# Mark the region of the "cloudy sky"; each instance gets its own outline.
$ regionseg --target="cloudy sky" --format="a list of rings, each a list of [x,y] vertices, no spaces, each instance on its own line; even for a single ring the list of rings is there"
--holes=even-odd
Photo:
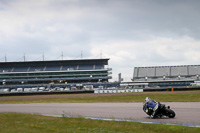
[[[24,53],[27,60],[42,60],[43,52],[46,60],[56,60],[61,59],[62,52],[65,59],[76,59],[81,58],[81,52],[84,58],[101,58],[101,52],[103,58],[110,58],[108,67],[113,68],[113,80],[115,80],[120,72],[125,81],[129,81],[132,77],[134,67],[148,66],[173,65],[195,65],[200,64],[200,0],[38,0],[0,0],[0,61],[5,61],[5,54],[8,61],[23,61]]]

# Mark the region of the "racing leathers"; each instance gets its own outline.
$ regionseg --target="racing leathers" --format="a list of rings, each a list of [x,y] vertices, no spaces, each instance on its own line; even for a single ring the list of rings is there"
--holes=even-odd
[[[148,102],[144,103],[143,108],[144,112],[145,112],[152,118],[156,118],[156,116],[158,109],[159,103],[153,100],[149,100]]]

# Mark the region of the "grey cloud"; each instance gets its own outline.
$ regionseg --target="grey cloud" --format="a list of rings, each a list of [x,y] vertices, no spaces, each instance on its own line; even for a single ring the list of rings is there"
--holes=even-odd
[[[199,50],[198,45],[198,40],[200,36],[200,19],[199,15],[200,11],[200,0],[115,0],[47,0],[36,1],[32,0],[28,1],[24,0],[0,0],[0,58],[6,54],[13,60],[20,57],[25,53],[31,58],[33,59],[39,56],[44,52],[47,57],[54,59],[60,55],[63,50],[64,55],[70,58],[75,58],[82,52],[87,57],[91,57],[95,55],[91,51],[95,46],[95,51],[99,51],[103,50],[107,52],[106,54],[112,56],[117,56],[116,61],[119,56],[123,63],[122,67],[127,66],[131,67],[133,61],[136,66],[146,64],[157,64],[165,62],[169,64],[174,63],[191,62],[193,61],[188,61],[188,54],[186,59],[179,56],[174,59],[163,56],[163,54],[157,51],[149,51],[158,49],[157,46],[164,45],[169,45],[170,41],[162,44],[161,40],[149,45],[148,41],[158,38],[172,38],[174,46],[183,41],[175,40],[179,38],[189,37],[197,41],[195,47],[188,49],[190,53],[195,50],[197,54]],[[125,56],[121,57],[115,53],[123,50],[135,55],[133,59]],[[112,46],[109,51],[105,50],[105,47],[99,47],[100,45],[105,44],[109,45],[109,42],[113,42]],[[134,42],[127,47],[128,48],[118,47],[114,43],[121,42],[117,45],[127,45],[126,42]],[[111,60],[114,69],[121,66],[120,62],[115,62]],[[181,51],[173,50],[170,54],[175,55],[179,53],[185,52],[183,47]],[[149,48],[143,49],[142,47],[146,47],[150,45],[155,48],[147,49]],[[141,48],[137,42],[143,42],[147,44],[142,44]],[[135,53],[131,53],[130,48],[134,49]],[[140,52],[141,51],[146,54],[146,56]],[[185,45],[188,45],[190,40]]]
[[[200,31],[199,22],[200,21],[199,16],[200,9],[197,7],[200,3],[199,1],[145,1],[141,1],[134,0],[136,1],[106,1],[99,3],[99,1],[88,2],[87,4],[78,4],[79,9],[84,11],[79,18],[76,18],[76,20],[73,20],[81,29],[89,32],[87,33],[92,33],[92,37],[102,37],[110,39],[111,38],[131,39],[132,38],[136,39],[136,38],[144,36],[143,39],[148,38],[147,34],[159,36],[167,36],[171,34],[175,36],[190,36],[198,39]],[[74,7],[77,3],[73,3]],[[98,31],[98,33],[95,32]]]

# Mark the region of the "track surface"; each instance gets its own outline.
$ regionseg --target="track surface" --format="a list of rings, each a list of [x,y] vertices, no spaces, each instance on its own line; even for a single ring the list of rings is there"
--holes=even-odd
[[[200,102],[170,102],[168,103],[166,102],[163,104],[170,105],[172,109],[176,112],[176,116],[174,119],[164,118],[155,119],[151,119],[143,112],[142,107],[143,103],[41,103],[19,104],[0,104],[0,112],[7,112],[28,113],[39,114],[60,115],[65,114],[63,115],[72,116],[85,117],[106,118],[115,118],[133,120],[156,122],[170,123],[179,124],[185,124],[200,125]]]

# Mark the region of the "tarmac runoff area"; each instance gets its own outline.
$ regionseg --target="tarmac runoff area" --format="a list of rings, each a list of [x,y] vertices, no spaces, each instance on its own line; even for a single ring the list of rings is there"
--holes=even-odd
[[[53,116],[60,117],[64,115],[64,116],[69,117],[80,117],[92,119],[106,120],[127,121],[132,121],[144,123],[161,124],[179,125],[183,126],[196,127],[200,127],[200,102],[164,102],[165,106],[170,106],[172,110],[174,110],[176,114],[176,118],[165,118],[151,119],[142,111],[143,103],[41,103],[19,104],[0,104],[0,113],[7,112],[25,113],[34,114],[39,114],[49,116]]]

